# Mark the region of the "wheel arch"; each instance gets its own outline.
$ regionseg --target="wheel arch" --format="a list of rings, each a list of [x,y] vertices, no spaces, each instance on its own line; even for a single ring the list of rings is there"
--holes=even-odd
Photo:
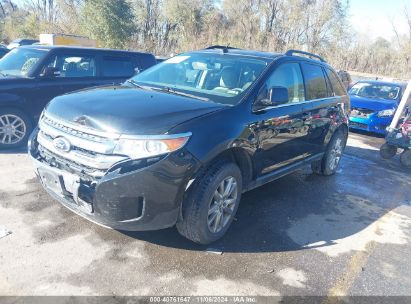
[[[348,137],[349,132],[349,128],[347,124],[343,123],[341,124],[336,128],[335,132],[338,132],[336,131],[340,130]]]
[[[244,148],[236,147],[232,147],[220,153],[210,160],[205,166],[208,166],[215,162],[225,160],[230,161],[236,164],[239,168],[242,174],[243,184],[243,189],[246,189],[248,184],[251,182],[253,175],[253,166],[251,158],[248,152]]]
[[[20,96],[15,94],[5,93],[0,93],[0,110],[7,109],[14,109],[23,112],[28,118],[32,124],[34,124],[34,120],[32,116],[28,110],[27,112],[26,100]]]
[[[246,189],[248,184],[252,181],[253,177],[253,165],[251,157],[247,149],[240,147],[231,147],[213,155],[213,156],[208,157],[206,161],[201,165],[192,178],[192,180],[199,178],[208,168],[217,162],[222,162],[226,161],[235,163],[239,168],[242,174],[243,189]]]
[[[349,128],[347,124],[345,123],[341,123],[337,125],[332,127],[329,129],[325,138],[324,147],[325,150],[328,146],[331,140],[336,132],[341,131],[342,131],[344,135],[348,138],[349,130]]]

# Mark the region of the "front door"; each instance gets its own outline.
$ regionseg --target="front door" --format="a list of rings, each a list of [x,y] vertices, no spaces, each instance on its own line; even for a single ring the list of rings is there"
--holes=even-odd
[[[312,148],[307,144],[306,139],[308,135],[309,126],[306,124],[309,120],[304,111],[304,106],[306,102],[303,78],[299,62],[290,61],[279,64],[268,78],[262,87],[270,88],[273,87],[283,87],[288,89],[289,98],[288,103],[264,109],[253,113],[253,122],[250,126],[252,132],[257,135],[258,147],[254,161],[257,171],[257,176],[262,176],[302,160],[308,156]]]

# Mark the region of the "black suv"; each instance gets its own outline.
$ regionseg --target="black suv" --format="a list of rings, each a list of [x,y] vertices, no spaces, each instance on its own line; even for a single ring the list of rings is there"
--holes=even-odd
[[[0,148],[12,148],[20,146],[25,143],[33,127],[37,122],[40,114],[46,104],[53,98],[59,95],[88,87],[109,84],[119,84],[137,73],[134,69],[143,70],[157,63],[152,54],[114,50],[91,48],[52,46],[37,46],[25,46],[14,49],[0,61]]]
[[[235,216],[242,193],[274,180],[308,164],[319,174],[330,175],[335,173],[347,141],[349,98],[335,71],[317,55],[296,51],[278,54],[220,47],[216,46],[205,50],[178,55],[139,74],[121,86],[98,88],[58,97],[47,106],[41,117],[38,130],[34,131],[29,144],[29,151],[43,186],[53,197],[70,209],[93,222],[119,230],[149,230],[165,228],[176,224],[179,232],[192,241],[205,244],[215,241],[224,235]]]

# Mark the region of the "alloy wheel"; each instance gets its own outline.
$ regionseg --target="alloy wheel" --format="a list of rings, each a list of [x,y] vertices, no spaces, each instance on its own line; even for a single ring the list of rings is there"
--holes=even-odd
[[[331,151],[330,152],[329,163],[329,167],[331,170],[335,170],[339,163],[343,152],[343,148],[342,139],[338,137]]]
[[[26,136],[27,128],[25,123],[23,119],[18,116],[11,114],[5,114],[0,116],[0,144],[9,145],[15,144],[19,142]]]
[[[231,176],[224,179],[219,185],[215,191],[209,205],[208,216],[207,221],[209,230],[213,233],[217,233],[221,231],[230,221],[233,215],[235,209],[238,193],[238,189],[237,180]]]

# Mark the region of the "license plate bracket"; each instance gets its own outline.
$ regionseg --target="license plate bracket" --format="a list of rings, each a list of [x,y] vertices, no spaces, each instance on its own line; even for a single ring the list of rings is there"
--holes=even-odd
[[[38,168],[38,172],[40,179],[42,183],[45,188],[50,190],[54,193],[58,195],[63,197],[64,195],[63,191],[62,178],[57,174],[50,170],[45,170],[42,168]]]
[[[69,196],[71,196],[74,202],[73,202],[75,206],[85,212],[89,213],[93,213],[93,205],[79,198],[78,193],[80,185],[80,178],[72,174],[66,173],[65,172],[60,174],[56,172],[39,167],[37,171],[43,186],[59,196],[63,198]]]

